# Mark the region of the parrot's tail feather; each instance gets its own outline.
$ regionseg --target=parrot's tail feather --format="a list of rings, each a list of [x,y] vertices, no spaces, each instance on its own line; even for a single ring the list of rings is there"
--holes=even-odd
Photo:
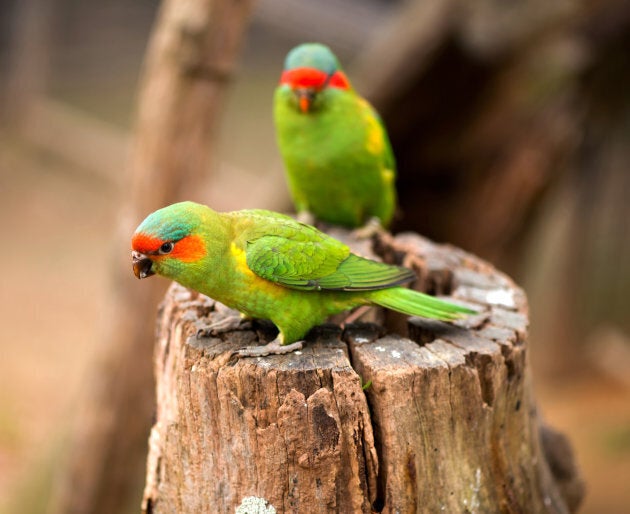
[[[456,320],[467,314],[477,314],[474,310],[447,302],[429,295],[405,288],[401,287],[395,287],[393,288],[375,291],[370,295],[371,301],[376,304],[411,316],[419,316],[427,318],[448,321]]]

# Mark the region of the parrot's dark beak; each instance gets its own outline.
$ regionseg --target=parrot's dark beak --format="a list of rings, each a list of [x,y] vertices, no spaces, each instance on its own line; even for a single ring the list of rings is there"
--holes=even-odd
[[[132,255],[133,269],[134,275],[139,279],[143,279],[155,274],[155,273],[152,269],[152,261],[145,255],[141,253],[136,251],[132,251]]]
[[[298,104],[299,108],[302,113],[307,113],[311,110],[311,106],[314,99],[317,93],[314,89],[310,88],[298,88],[294,90],[294,91]]]

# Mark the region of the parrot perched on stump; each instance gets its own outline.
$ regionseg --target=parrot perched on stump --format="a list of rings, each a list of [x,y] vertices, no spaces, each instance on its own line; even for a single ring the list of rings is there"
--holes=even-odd
[[[281,78],[274,95],[274,116],[278,145],[284,161],[290,191],[298,214],[309,213],[323,221],[352,228],[361,227],[375,217],[384,229],[390,225],[396,206],[395,178],[396,167],[388,136],[378,114],[368,102],[356,93],[340,66],[336,57],[327,46],[316,43],[305,43],[294,48],[287,55]]]
[[[287,353],[301,347],[303,338],[311,328],[325,321],[328,316],[362,305],[378,305],[407,314],[450,321],[475,311],[402,287],[414,279],[414,273],[409,269],[369,260],[353,254],[347,246],[314,228],[281,214],[263,210],[247,210],[219,213],[206,206],[192,202],[180,202],[155,211],[140,224],[132,238],[133,271],[138,278],[159,274],[208,296],[240,312],[247,317],[271,320],[279,329],[279,336],[266,346],[246,348],[237,352],[239,356],[259,356],[274,353]],[[220,322],[223,329],[237,326],[230,322]]]

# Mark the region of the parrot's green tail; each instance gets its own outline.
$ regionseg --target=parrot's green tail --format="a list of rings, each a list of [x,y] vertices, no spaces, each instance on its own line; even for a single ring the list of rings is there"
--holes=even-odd
[[[476,314],[476,311],[444,301],[429,295],[402,287],[395,287],[374,291],[370,296],[371,301],[376,304],[411,316],[419,316],[439,320],[450,321],[458,319],[462,317],[466,314]]]

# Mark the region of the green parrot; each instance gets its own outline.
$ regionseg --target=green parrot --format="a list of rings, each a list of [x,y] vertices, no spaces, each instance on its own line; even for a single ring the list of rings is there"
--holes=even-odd
[[[356,93],[342,70],[336,57],[327,46],[316,43],[305,43],[294,48],[287,54],[282,75],[274,96],[274,115],[278,145],[285,164],[290,191],[298,214],[309,213],[323,221],[352,228],[360,227],[375,217],[385,229],[390,224],[396,207],[395,177],[396,167],[389,139],[378,114],[368,102]]]
[[[133,271],[139,279],[159,273],[241,312],[245,317],[270,319],[279,329],[279,336],[268,345],[241,349],[238,356],[258,356],[288,352],[301,348],[303,338],[311,328],[323,322],[328,316],[362,305],[378,305],[407,314],[450,321],[475,311],[399,286],[415,279],[411,270],[366,259],[353,254],[346,245],[310,226],[278,213],[262,210],[247,210],[219,213],[206,206],[192,202],[180,202],[155,211],[140,224],[132,238]],[[241,320],[237,318],[208,328],[213,329],[235,328]]]

